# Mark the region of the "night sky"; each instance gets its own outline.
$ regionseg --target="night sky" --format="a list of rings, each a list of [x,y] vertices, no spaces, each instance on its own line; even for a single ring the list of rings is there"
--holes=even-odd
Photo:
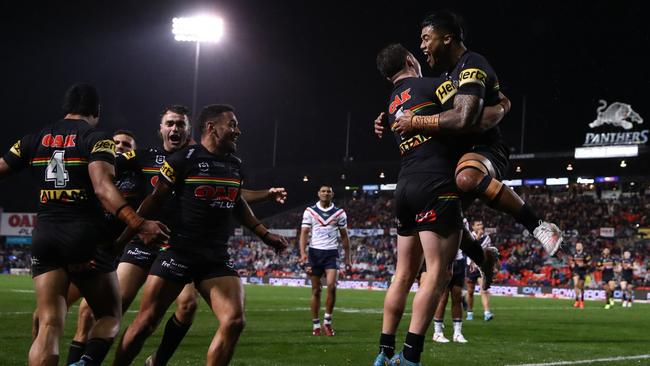
[[[121,127],[135,131],[140,147],[156,144],[159,113],[163,105],[178,103],[191,106],[195,44],[173,41],[171,18],[205,12],[221,16],[225,22],[225,36],[220,44],[203,46],[200,61],[198,106],[210,103],[227,103],[235,105],[243,133],[239,152],[249,170],[267,169],[271,165],[274,120],[279,124],[277,164],[284,168],[316,161],[337,164],[345,154],[346,114],[351,114],[350,153],[356,162],[397,160],[397,150],[392,139],[377,140],[372,133],[372,120],[384,109],[391,86],[376,71],[375,57],[380,48],[391,42],[401,42],[425,63],[419,48],[419,23],[428,12],[445,7],[457,11],[466,19],[466,46],[488,57],[497,72],[504,92],[513,102],[513,110],[502,123],[502,130],[516,153],[520,152],[522,98],[526,98],[525,152],[566,151],[582,144],[588,123],[594,120],[599,99],[629,103],[646,121],[650,116],[646,90],[650,87],[649,36],[648,23],[639,1],[585,1],[537,2],[509,1],[439,3],[435,2],[323,1],[200,1],[78,1],[36,2],[30,7],[13,8],[13,4],[1,4],[3,45],[2,65],[4,118],[0,144],[4,153],[16,139],[62,117],[60,109],[63,92],[72,82],[85,81],[97,85],[103,98],[100,127],[110,132]],[[0,183],[0,206],[18,212],[22,205],[16,194],[24,184],[24,177]]]

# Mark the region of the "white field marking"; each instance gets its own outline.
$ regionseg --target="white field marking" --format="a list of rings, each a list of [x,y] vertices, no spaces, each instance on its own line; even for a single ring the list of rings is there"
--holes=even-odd
[[[7,292],[25,293],[32,293],[36,292],[32,289],[12,289],[8,290],[3,290]]]
[[[6,316],[21,315],[33,314],[33,312],[29,312],[20,311],[16,312],[0,312],[0,317]]]
[[[616,357],[595,359],[585,360],[565,361],[561,361],[546,363],[523,364],[511,365],[505,365],[508,366],[554,366],[565,365],[586,364],[600,362],[614,362],[630,360],[645,359],[650,359],[650,354],[643,354],[645,355],[629,356],[622,356]]]

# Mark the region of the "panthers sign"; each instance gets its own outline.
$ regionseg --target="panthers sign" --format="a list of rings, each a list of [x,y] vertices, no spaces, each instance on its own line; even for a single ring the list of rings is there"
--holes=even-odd
[[[622,145],[638,145],[647,143],[649,136],[649,130],[633,130],[634,127],[643,123],[643,118],[632,109],[631,105],[619,102],[612,103],[608,106],[606,100],[599,100],[600,106],[597,110],[597,117],[593,122],[589,123],[589,127],[593,129],[598,128],[602,131],[605,125],[610,128],[601,132],[590,132],[586,134],[583,146]],[[621,128],[626,131],[610,131],[612,127]]]

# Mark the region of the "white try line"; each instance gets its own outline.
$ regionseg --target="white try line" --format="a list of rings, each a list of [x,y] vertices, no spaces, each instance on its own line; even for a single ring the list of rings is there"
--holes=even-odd
[[[650,359],[650,354],[643,354],[645,355],[629,356],[621,356],[617,357],[605,358],[586,360],[564,361],[545,363],[524,364],[510,365],[505,366],[555,366],[564,365],[587,364],[599,362],[613,362],[631,360],[646,359]]]

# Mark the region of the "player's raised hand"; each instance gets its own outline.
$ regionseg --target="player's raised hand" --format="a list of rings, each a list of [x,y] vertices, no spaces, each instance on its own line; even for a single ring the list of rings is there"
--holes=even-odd
[[[145,245],[157,245],[165,242],[169,239],[170,229],[164,224],[158,221],[145,220],[138,229],[138,235]]]
[[[268,194],[269,200],[273,200],[278,203],[283,204],[285,203],[287,197],[287,193],[284,187],[273,187],[268,190]]]
[[[280,254],[288,247],[288,243],[286,239],[282,236],[274,234],[269,231],[262,237],[262,241],[267,245],[275,249],[276,253]]]
[[[383,125],[386,118],[385,113],[381,112],[375,120],[374,123],[374,133],[378,136],[376,137],[381,138],[383,137],[384,127]]]
[[[396,118],[392,128],[403,138],[409,137],[413,136],[417,132],[415,127],[414,127],[412,122],[413,112],[407,109],[403,111],[403,112],[400,116]]]

